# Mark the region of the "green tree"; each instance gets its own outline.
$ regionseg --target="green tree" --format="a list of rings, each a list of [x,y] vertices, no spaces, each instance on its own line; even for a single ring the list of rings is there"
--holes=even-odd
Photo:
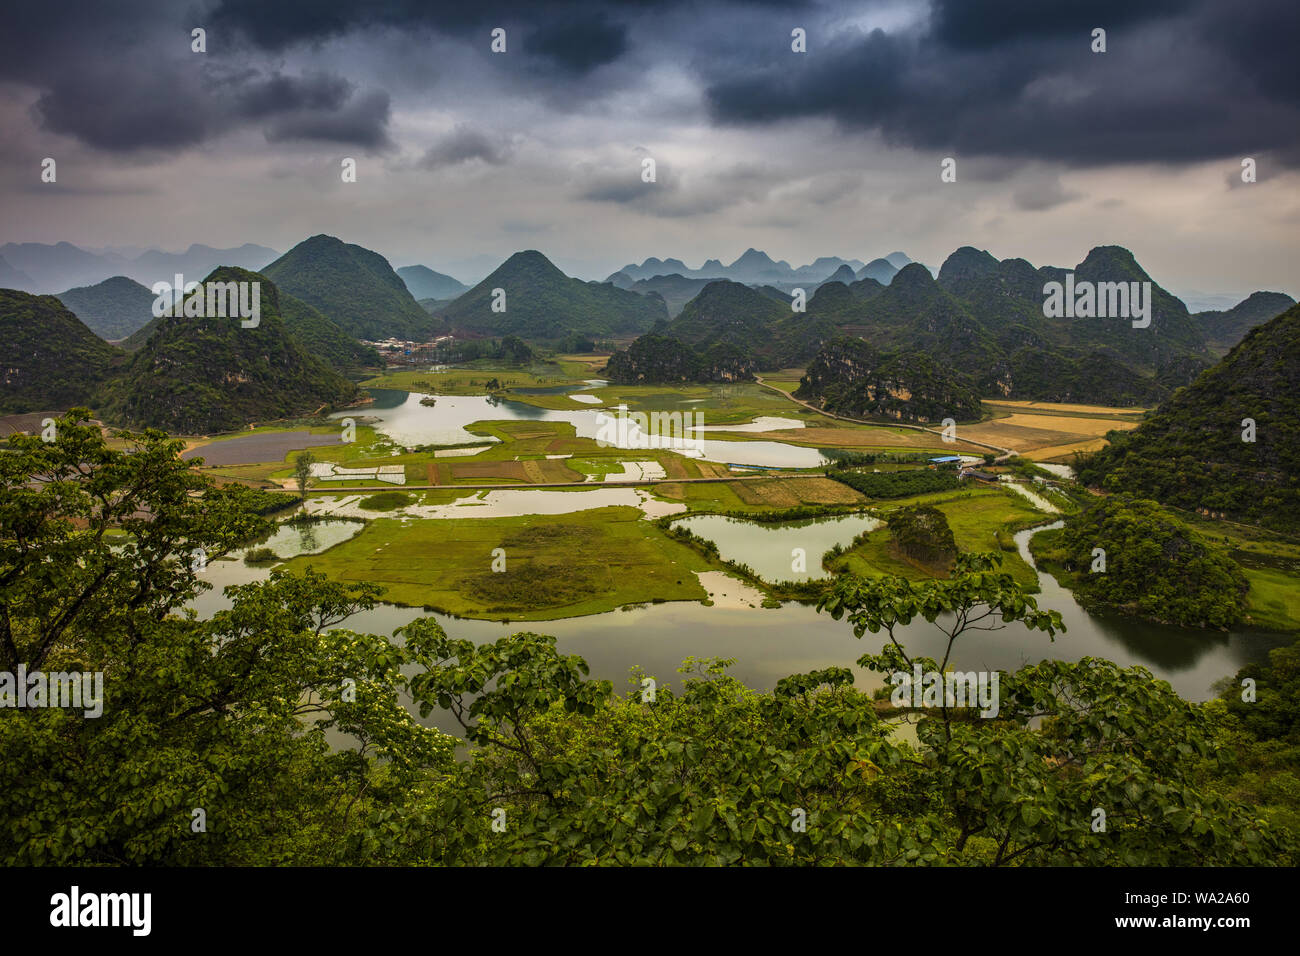
[[[81,408],[58,420],[55,442],[16,435],[0,459],[0,671],[102,674],[102,715],[52,707],[0,710],[0,859],[9,864],[254,864],[339,862],[363,810],[405,797],[417,778],[450,762],[450,738],[417,725],[397,701],[403,656],[385,640],[330,628],[357,610],[373,606],[375,588],[335,585],[318,575],[284,576],[230,590],[232,606],[203,621],[179,612],[203,588],[206,564],[269,528],[246,504],[260,504],[249,488],[217,487],[178,458],[183,444],[155,431],[121,435],[127,449],[111,449]]]
[[[311,465],[316,461],[310,450],[302,450],[295,458],[295,477],[299,490],[303,508],[306,508],[306,492],[311,473]]]

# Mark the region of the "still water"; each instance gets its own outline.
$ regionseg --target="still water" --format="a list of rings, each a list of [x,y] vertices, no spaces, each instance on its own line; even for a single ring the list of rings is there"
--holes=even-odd
[[[828,576],[821,566],[822,555],[835,544],[846,545],[859,533],[876,529],[884,523],[878,519],[864,515],[851,515],[794,522],[764,523],[717,515],[698,515],[673,522],[718,545],[719,555],[724,559],[747,565],[762,579],[769,582],[811,580]],[[805,570],[794,570],[801,563]],[[802,556],[796,554],[796,549],[802,549]]]
[[[783,676],[833,665],[850,666],[863,653],[879,651],[885,636],[868,634],[855,640],[850,627],[797,602],[775,608],[672,602],[583,617],[541,622],[507,623],[460,619],[389,604],[352,616],[343,627],[390,636],[394,629],[421,616],[434,616],[452,636],[483,643],[523,629],[555,635],[561,652],[582,656],[590,665],[592,677],[612,680],[617,690],[625,690],[630,667],[638,665],[662,683],[678,686],[676,668],[686,656],[736,658],[731,672],[753,688],[770,689]],[[959,669],[1013,669],[1048,658],[1076,660],[1086,656],[1104,657],[1123,665],[1143,665],[1189,700],[1200,701],[1212,696],[1211,685],[1249,661],[1263,658],[1269,649],[1293,642],[1294,635],[1246,631],[1216,632],[1165,626],[1088,613],[1048,573],[1040,573],[1039,605],[1060,611],[1068,629],[1054,640],[1016,624],[959,638],[953,661]],[[267,568],[250,568],[241,561],[210,562],[202,577],[214,586],[191,604],[203,617],[229,605],[220,592],[224,586],[266,579]],[[943,640],[931,624],[916,622],[898,631],[900,641],[912,652],[938,657],[943,652]],[[879,676],[858,670],[858,685],[867,690],[881,685]],[[1032,529],[1015,535],[1020,554],[1032,565],[1027,545]],[[292,540],[283,540],[276,548],[283,558],[293,555]],[[430,721],[441,727],[445,718],[434,716]]]
[[[425,444],[447,445],[484,441],[467,430],[467,426],[480,421],[499,420],[565,422],[574,425],[578,437],[607,439],[616,447],[634,449],[676,446],[669,440],[645,433],[631,420],[624,427],[610,428],[613,415],[602,409],[558,411],[488,396],[438,396],[434,407],[420,405],[421,394],[398,390],[371,388],[374,403],[361,410],[351,409],[332,414],[333,419],[364,416],[376,419],[375,429],[391,440],[406,447]],[[769,441],[728,441],[688,437],[681,454],[714,462],[777,468],[817,468],[827,461],[816,449]]]

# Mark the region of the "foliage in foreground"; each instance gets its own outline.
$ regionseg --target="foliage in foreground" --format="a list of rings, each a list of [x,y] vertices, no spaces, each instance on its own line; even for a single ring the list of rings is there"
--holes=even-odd
[[[376,590],[274,571],[267,581],[229,589],[232,607],[201,621],[181,608],[204,585],[195,547],[214,557],[266,531],[267,523],[244,508],[244,488],[218,488],[176,459],[177,444],[156,431],[128,437],[131,453],[108,450],[98,430],[67,417],[54,444],[19,436],[0,460],[0,670],[102,671],[103,716],[56,708],[0,709],[0,859],[7,864],[1118,864],[1166,865],[1288,862],[1295,858],[1295,838],[1280,817],[1271,824],[1222,794],[1233,763],[1232,735],[1273,733],[1272,720],[1294,735],[1294,710],[1274,708],[1259,726],[1230,712],[1187,703],[1145,671],[1100,660],[1049,661],[1002,676],[999,711],[991,720],[948,705],[915,712],[917,745],[894,736],[846,667],[787,677],[770,693],[755,692],[727,675],[724,661],[690,661],[680,694],[640,681],[623,697],[543,634],[520,633],[483,645],[449,637],[434,619],[416,620],[391,640],[333,627],[377,598]],[[991,556],[961,555],[950,580],[840,579],[820,607],[862,634],[885,634],[884,648],[857,661],[873,671],[944,670],[957,643],[1008,620],[1052,636],[1062,628],[1058,614],[1039,610]],[[908,655],[897,630],[915,619],[940,628],[946,653],[939,661]],[[449,713],[474,749],[460,756],[451,737],[421,725],[401,703],[409,698],[421,714]]]

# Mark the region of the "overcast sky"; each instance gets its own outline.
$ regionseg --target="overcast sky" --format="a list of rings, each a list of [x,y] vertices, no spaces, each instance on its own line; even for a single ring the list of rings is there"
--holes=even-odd
[[[1300,6],[1293,0],[1089,0],[895,0],[859,3],[666,0],[433,4],[398,0],[223,0],[189,5],[171,0],[9,4],[0,36],[0,241],[68,241],[87,247],[264,244],[283,251],[309,235],[325,232],[379,251],[397,266],[418,262],[471,279],[519,248],[539,248],[568,272],[593,279],[648,256],[732,260],[751,245],[798,266],[824,254],[866,260],[898,249],[935,267],[960,244],[1042,264],[1073,266],[1096,244],[1123,244],[1169,289],[1234,293],[1269,288],[1300,296],[1300,73],[1294,65]],[[41,159],[56,158],[58,183],[40,182]],[[942,158],[956,159],[957,183],[940,183]],[[341,182],[342,158],[357,159],[357,183]],[[1258,182],[1240,182],[1244,157],[1256,159]],[[206,29],[207,53],[190,51],[194,27]],[[793,28],[806,30],[807,53],[791,52]],[[642,183],[642,159],[656,160],[657,183]],[[1107,53],[1090,51],[1096,27],[1105,28]],[[489,49],[497,26],[506,30],[506,53]]]

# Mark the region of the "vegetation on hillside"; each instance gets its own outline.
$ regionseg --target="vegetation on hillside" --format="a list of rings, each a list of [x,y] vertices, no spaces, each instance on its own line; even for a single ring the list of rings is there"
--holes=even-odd
[[[652,385],[686,383],[721,383],[752,379],[754,362],[746,359],[740,350],[727,343],[717,343],[702,355],[672,336],[650,333],[638,338],[625,350],[615,351],[601,374],[613,384]]]
[[[934,422],[949,418],[959,421],[979,420],[983,411],[973,383],[966,377],[920,352],[907,351],[883,355],[862,339],[840,337],[824,344],[812,361],[794,396],[818,405],[831,413],[853,418],[879,418],[909,421]]]
[[[381,340],[393,337],[404,340],[424,341],[443,329],[444,325],[419,306],[401,279],[382,256],[368,249],[322,234],[304,240],[262,270],[262,274],[273,281],[286,292],[316,309],[346,333],[356,339]]]
[[[1116,496],[1095,501],[1067,517],[1060,532],[1044,532],[1034,538],[1034,553],[1049,570],[1058,571],[1084,604],[1109,607],[1152,620],[1189,626],[1226,628],[1240,623],[1246,615],[1247,579],[1235,561],[1153,501]]]
[[[946,568],[955,560],[958,550],[952,531],[943,512],[931,506],[918,506],[898,508],[889,513],[886,523],[895,546],[906,557],[923,564],[942,566]]]
[[[97,390],[124,358],[123,353],[94,334],[57,297],[36,295],[0,288],[0,413],[7,414],[33,411],[62,410],[78,405],[94,405]]]
[[[105,390],[102,413],[108,422],[134,427],[147,426],[183,434],[200,434],[240,429],[250,423],[313,413],[322,407],[345,403],[357,396],[356,386],[320,361],[292,336],[281,316],[276,285],[263,275],[224,266],[211,273],[204,282],[260,282],[260,318],[257,327],[243,328],[240,318],[166,317],[140,349],[133,353],[123,371]]]
[[[659,319],[668,317],[661,298],[642,296],[607,283],[585,282],[565,275],[538,251],[517,252],[477,285],[435,313],[455,330],[490,336],[513,335],[531,341],[557,341],[575,333],[585,336],[633,335],[646,331]],[[502,303],[505,311],[493,310],[494,303]]]
[[[1300,305],[1252,330],[1226,357],[1160,406],[1136,430],[1108,433],[1109,445],[1093,455],[1083,456],[1076,467],[1081,481],[1117,493],[1135,494],[1178,507],[1293,531],[1300,530]]]
[[[938,469],[921,468],[880,472],[834,468],[826,471],[826,476],[848,485],[869,498],[878,499],[890,499],[953,489],[959,486],[961,481],[955,470],[950,468]]]
[[[56,296],[92,331],[105,340],[117,341],[127,337],[150,321],[155,297],[149,288],[125,276],[114,276],[94,285],[70,289]]]

